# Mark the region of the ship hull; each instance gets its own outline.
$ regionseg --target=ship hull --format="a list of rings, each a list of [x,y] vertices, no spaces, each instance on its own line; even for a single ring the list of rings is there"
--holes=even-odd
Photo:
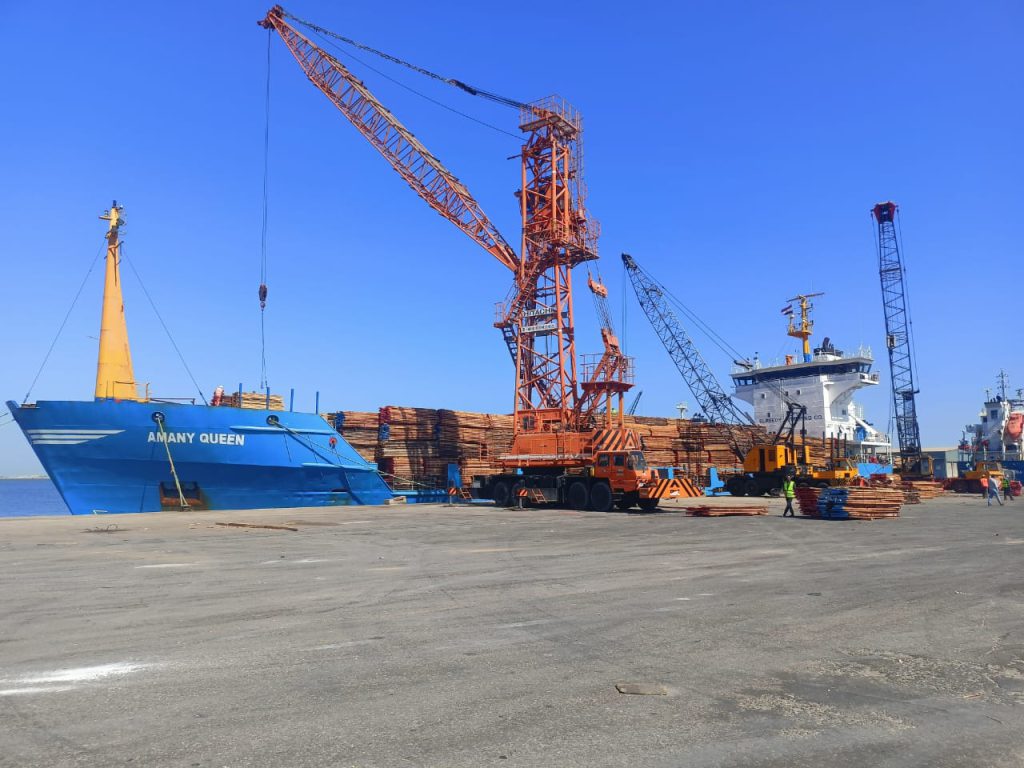
[[[92,401],[44,401],[28,406],[7,405],[72,514],[132,513],[182,508],[182,494],[189,508],[218,510],[382,504],[394,496],[372,463],[367,462],[317,414],[169,403],[100,400]]]

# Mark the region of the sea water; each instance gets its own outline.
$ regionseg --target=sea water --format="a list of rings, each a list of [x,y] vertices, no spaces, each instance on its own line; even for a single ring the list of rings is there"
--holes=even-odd
[[[71,514],[53,484],[47,477],[43,479],[0,479],[0,517],[40,516],[55,515],[65,516]]]

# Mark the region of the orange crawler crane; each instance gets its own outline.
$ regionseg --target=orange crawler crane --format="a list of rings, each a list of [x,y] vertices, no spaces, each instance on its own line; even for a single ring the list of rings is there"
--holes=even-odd
[[[597,258],[597,226],[587,218],[580,152],[581,119],[573,108],[555,96],[526,105],[414,67],[418,71],[474,94],[518,108],[524,140],[521,152],[521,187],[517,194],[523,226],[520,255],[510,246],[466,188],[339,60],[312,42],[297,27],[351,44],[359,44],[297,18],[275,5],[259,25],[278,33],[306,74],[421,197],[511,271],[514,283],[507,299],[498,306],[496,323],[515,363],[514,434],[510,452],[499,459],[505,471],[472,479],[477,494],[501,505],[551,503],[579,509],[655,509],[662,498],[696,496],[701,492],[686,480],[662,478],[645,461],[639,436],[623,424],[623,397],[632,386],[632,361],[623,355],[607,321],[602,331],[604,353],[582,362],[582,377],[578,375],[574,339],[572,268]],[[398,63],[411,66],[391,56],[359,46]]]

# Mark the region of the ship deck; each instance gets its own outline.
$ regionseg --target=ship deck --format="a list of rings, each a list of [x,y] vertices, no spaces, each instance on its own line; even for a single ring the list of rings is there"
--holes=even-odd
[[[987,508],[977,497],[958,497],[908,507],[898,520],[854,523],[781,518],[778,499],[769,517],[705,519],[674,514],[634,515],[433,506],[148,514],[98,518],[0,519],[6,580],[0,703],[5,714],[4,765],[119,765],[628,766],[1011,765],[1020,760],[1024,722],[1024,612],[1019,564],[1024,545],[1024,509]],[[623,695],[617,682],[664,695]],[[218,522],[281,527],[228,527]]]

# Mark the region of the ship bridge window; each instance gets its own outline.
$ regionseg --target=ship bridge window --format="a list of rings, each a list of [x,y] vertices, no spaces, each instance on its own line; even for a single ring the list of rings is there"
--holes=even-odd
[[[993,419],[997,418],[998,414],[997,410],[994,409],[990,411],[990,415]]]
[[[801,395],[801,390],[799,389],[796,390],[796,394],[797,396]]]
[[[762,400],[766,399],[766,395],[765,393],[761,393],[761,398]]]

